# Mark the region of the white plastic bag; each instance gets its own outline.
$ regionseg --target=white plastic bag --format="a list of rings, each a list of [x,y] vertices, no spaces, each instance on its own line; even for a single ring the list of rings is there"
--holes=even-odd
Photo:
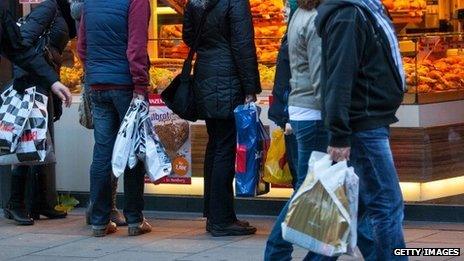
[[[15,147],[12,148],[14,152],[8,152],[4,151],[0,153],[0,165],[31,165],[48,163],[52,163],[54,160],[52,144],[48,131],[48,114],[47,109],[48,97],[42,93],[35,92],[35,86],[26,90],[26,92],[34,98],[30,112],[25,121],[25,123]],[[24,103],[24,108],[27,106]]]
[[[118,132],[113,151],[112,158],[112,169],[114,177],[118,177],[122,175],[128,165],[129,158],[133,147],[133,140],[137,129],[136,126],[138,121],[139,109],[143,101],[139,99],[134,99],[131,104],[125,116]]]
[[[318,152],[313,152],[310,159],[309,164],[308,174],[303,184],[291,200],[288,212],[284,222],[282,224],[282,234],[284,239],[289,242],[296,244],[313,252],[327,256],[339,256],[345,254],[354,255],[356,246],[357,236],[357,219],[358,197],[359,181],[352,167],[348,167],[346,162],[340,162],[333,165],[329,155]]]
[[[16,148],[22,133],[33,108],[36,91],[36,87],[29,88],[25,90],[24,94],[20,94],[11,86],[4,91],[0,96],[2,103],[0,110],[0,153],[5,154],[14,152]]]

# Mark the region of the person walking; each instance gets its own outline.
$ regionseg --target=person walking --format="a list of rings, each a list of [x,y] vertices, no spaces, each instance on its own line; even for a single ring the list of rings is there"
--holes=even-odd
[[[111,221],[115,223],[118,226],[128,226],[124,216],[117,208],[117,197],[118,179],[112,175],[112,191],[111,212],[110,217]],[[71,13],[72,18],[75,20],[76,26],[79,29],[80,22],[82,15],[82,11],[84,4],[84,0],[69,0]],[[86,212],[86,224],[91,225],[90,217],[90,213],[92,209],[92,204],[90,201]],[[85,92],[89,94],[89,86],[83,82]]]
[[[288,98],[291,89],[290,84],[291,73],[288,49],[288,37],[286,32],[282,39],[276,63],[276,71],[272,95],[273,99],[268,112],[268,118],[284,131],[286,153],[286,157],[292,177],[292,185],[295,189],[297,180],[297,168],[296,164],[298,155],[296,138],[292,131],[289,120],[288,105]],[[296,10],[298,6],[296,0],[286,1],[284,12],[285,20],[290,21],[293,14]]]
[[[197,110],[199,118],[205,120],[209,138],[205,156],[204,179],[204,214],[207,219],[206,229],[214,236],[233,236],[254,234],[257,230],[247,222],[238,220],[234,208],[233,180],[235,173],[235,165],[236,129],[233,111],[238,105],[255,101],[256,95],[261,92],[254,35],[250,5],[248,1],[234,0],[190,0],[186,6],[183,24],[183,40],[189,47],[193,46],[202,16],[206,10],[210,10],[205,23],[200,32],[201,36],[198,48],[194,71],[194,92],[197,103]]]
[[[90,173],[92,210],[90,216],[94,237],[101,237],[118,231],[115,223],[111,221],[112,199],[112,174],[111,161],[113,149],[118,130],[133,98],[146,99],[149,82],[148,70],[150,65],[147,52],[148,36],[148,28],[150,17],[150,4],[148,0],[94,0],[84,2],[78,41],[78,52],[81,60],[85,66],[85,82],[91,87],[90,96],[92,104],[95,142],[93,157]],[[124,174],[124,184],[125,200],[124,215],[129,226],[128,231],[129,236],[136,236],[151,232],[151,225],[145,220],[142,212],[144,205],[143,195],[144,191],[144,173],[143,164],[139,164],[132,170],[127,168]]]
[[[323,113],[325,122],[330,134],[328,152],[334,161],[349,160],[360,180],[359,195],[358,238],[358,246],[365,260],[407,260],[407,257],[393,257],[393,249],[405,247],[402,224],[404,213],[403,199],[389,143],[389,125],[397,121],[396,112],[402,102],[405,89],[404,73],[398,43],[392,23],[387,16],[380,0],[326,0],[318,9],[319,14],[316,24],[318,32],[322,39],[322,79]]]
[[[317,15],[316,7],[319,5],[319,0],[297,0],[298,8],[293,15],[290,21],[288,31],[288,43],[291,73],[290,86],[291,84],[291,91],[288,99],[290,124],[297,141],[297,174],[295,190],[298,190],[307,175],[309,159],[313,151],[325,151],[328,144],[328,135],[323,125],[321,114],[321,93],[320,78],[321,56],[321,40],[317,33],[314,21]],[[265,260],[291,260],[291,256],[293,249],[292,244],[285,241],[282,237],[281,223],[285,220],[290,200],[282,210],[268,239],[265,252]]]
[[[71,91],[58,80],[58,74],[54,71],[52,67],[47,64],[43,55],[36,52],[34,46],[25,46],[22,40],[20,31],[16,22],[7,8],[7,1],[0,1],[0,55],[6,57],[13,63],[28,72],[39,80],[41,85],[51,89],[54,94],[58,96],[61,101],[68,107],[71,105],[72,98]]]
[[[65,218],[67,214],[65,212],[57,211],[49,203],[47,199],[48,191],[46,165],[37,165],[35,166],[18,166],[13,169],[11,180],[11,193],[10,198],[4,210],[5,217],[14,220],[20,225],[33,225],[35,220],[39,220],[41,215],[51,219]],[[35,8],[27,17],[25,23],[19,28],[24,45],[32,47],[37,45],[40,37],[49,31],[49,40],[46,47],[50,52],[47,56],[42,49],[38,51],[43,57],[47,57],[48,64],[54,68],[57,74],[61,66],[61,56],[69,40],[68,24],[61,14],[61,9],[55,0],[47,0]],[[41,85],[38,78],[23,70],[16,65],[14,68],[14,82],[13,87],[18,91],[22,92],[26,89],[32,86],[37,86],[39,92],[49,96],[49,92],[46,86]],[[62,112],[62,101],[53,94],[49,100],[48,113],[49,117],[48,126],[48,130],[53,138],[53,122],[60,119]],[[26,208],[25,199],[26,189],[31,191],[28,209]]]

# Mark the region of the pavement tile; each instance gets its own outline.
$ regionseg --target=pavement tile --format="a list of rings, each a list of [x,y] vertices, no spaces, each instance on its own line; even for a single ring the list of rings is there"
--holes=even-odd
[[[404,231],[405,241],[407,242],[411,242],[422,239],[423,238],[436,234],[440,232],[439,230],[434,230],[416,229],[408,229]]]
[[[37,255],[31,254],[33,255],[28,255],[12,259],[11,261],[58,261],[87,261],[94,260],[91,258],[71,257],[49,256],[43,256]]]
[[[143,245],[143,246],[132,248],[129,250],[133,250],[147,252],[163,252],[186,253],[197,253],[218,247],[227,244],[227,243],[219,241],[213,240],[205,240],[183,239],[166,239],[158,241],[152,243]]]
[[[3,246],[1,247],[0,248],[0,260],[5,260],[30,254],[41,250],[42,249],[38,247],[24,246]]]
[[[268,237],[268,235],[256,235],[228,244],[227,247],[240,248],[260,248],[264,251]]]
[[[415,240],[415,242],[426,243],[443,243],[441,244],[448,243],[459,243],[464,244],[464,231],[441,231],[432,235]]]
[[[184,258],[178,259],[178,261],[202,261],[206,260],[211,261],[238,261],[236,260],[245,261],[255,261],[264,259],[264,252],[263,248],[237,248],[225,246],[226,247],[220,247],[198,253]]]
[[[184,253],[162,252],[153,252],[131,251],[123,251],[117,252],[97,259],[95,260],[102,261],[111,261],[120,260],[141,261],[173,261],[185,257],[189,254]]]
[[[71,235],[67,235],[45,234],[26,233],[10,237],[0,240],[0,247],[5,246],[28,246],[42,248],[48,248],[65,244],[71,242],[79,240],[86,237]]]
[[[212,237],[211,234],[207,233],[204,228],[200,229],[197,229],[184,232],[171,237],[173,239],[183,239],[204,240],[212,240],[219,241],[234,242],[242,240],[250,237],[251,236],[246,236],[216,237]]]

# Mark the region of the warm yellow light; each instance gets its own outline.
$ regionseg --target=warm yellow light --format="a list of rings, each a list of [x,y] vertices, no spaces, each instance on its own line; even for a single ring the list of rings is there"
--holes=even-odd
[[[417,202],[464,194],[464,176],[422,183],[416,182],[400,182],[404,200],[410,202]],[[192,177],[192,185],[162,184],[158,185],[146,184],[145,188],[145,192],[149,194],[172,195],[178,195],[203,196],[203,177]],[[293,192],[293,189],[283,188],[272,188],[268,194],[260,196],[266,198],[289,198]]]
[[[156,12],[158,15],[162,15],[177,14],[177,12],[175,10],[170,7],[157,7]]]

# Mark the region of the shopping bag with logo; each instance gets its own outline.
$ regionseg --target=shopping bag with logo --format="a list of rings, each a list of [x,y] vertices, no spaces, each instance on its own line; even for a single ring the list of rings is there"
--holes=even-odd
[[[139,111],[140,107],[143,102],[143,100],[135,98],[131,103],[129,108],[123,120],[119,130],[117,136],[114,147],[112,157],[112,169],[114,177],[118,177],[122,175],[127,167],[131,151],[134,147],[133,140],[136,134],[137,130],[137,126]]]
[[[272,184],[283,185],[292,185],[292,177],[286,157],[285,137],[282,128],[276,128],[273,132],[269,150],[268,151],[265,164],[264,175],[263,180]]]
[[[11,86],[4,91],[1,95],[2,104],[0,108],[0,153],[12,153],[15,149],[23,131],[33,106],[36,92],[36,88],[34,87],[25,90],[24,94],[19,93]]]
[[[54,162],[54,158],[53,147],[50,136],[48,132],[48,115],[47,108],[48,96],[36,92],[34,96],[33,106],[27,119],[25,125],[18,142],[13,153],[0,153],[0,165],[27,165],[31,164],[35,165],[38,163],[50,163]]]
[[[291,200],[287,214],[282,226],[282,234],[284,239],[289,242],[296,244],[313,252],[327,256],[339,256],[346,253],[354,255],[357,237],[357,217],[359,181],[352,167],[348,167],[346,161],[333,165],[329,155],[319,152],[313,152],[310,159],[308,174],[304,182]]]
[[[142,145],[139,154],[143,155],[143,159],[145,166],[146,171],[148,176],[152,182],[155,182],[166,176],[170,174],[172,170],[172,164],[169,156],[163,146],[158,136],[154,131],[154,127],[147,113],[147,117],[143,121],[143,129],[144,131],[142,140],[144,145]]]
[[[246,197],[252,197],[269,192],[269,184],[262,181],[264,161],[269,142],[269,136],[263,126],[259,119],[259,108],[253,103],[249,104],[241,105],[234,110],[237,130],[236,170],[235,181],[235,190],[237,196]]]

